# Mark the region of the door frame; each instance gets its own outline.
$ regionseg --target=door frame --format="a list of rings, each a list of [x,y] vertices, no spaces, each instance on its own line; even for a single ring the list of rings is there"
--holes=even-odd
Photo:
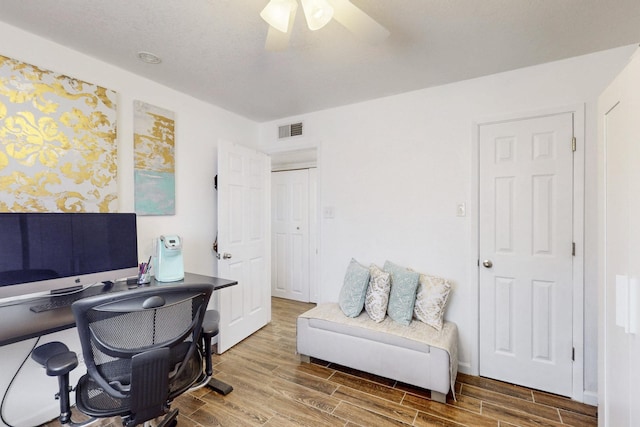
[[[471,285],[470,301],[476,302],[472,305],[473,316],[477,319],[475,334],[477,338],[472,344],[470,366],[460,365],[472,375],[479,375],[480,328],[479,324],[480,312],[479,298],[480,294],[479,269],[479,173],[479,154],[480,126],[497,123],[573,112],[573,125],[577,146],[573,159],[573,234],[576,247],[572,268],[573,286],[573,304],[572,329],[574,353],[575,358],[572,369],[572,399],[584,403],[584,258],[585,171],[585,104],[578,104],[560,107],[525,112],[491,116],[478,119],[472,123],[470,196],[469,204],[470,220],[469,264],[468,275]]]
[[[274,184],[277,178],[273,174],[306,172],[306,178],[307,184],[304,192],[307,198],[306,209],[307,222],[306,226],[307,242],[305,249],[307,252],[306,261],[307,265],[306,272],[306,286],[307,286],[305,298],[298,299],[288,290],[280,293],[283,298],[289,298],[304,302],[311,302],[312,286],[312,266],[315,255],[313,252],[315,248],[315,235],[316,229],[314,221],[316,209],[315,191],[316,181],[315,164],[314,166],[291,169],[285,168],[272,168],[271,177],[272,215],[271,217],[272,229],[272,258],[271,295],[274,296],[274,284],[273,279],[276,268],[278,253],[274,246],[275,239],[274,238],[275,227],[273,211],[275,203],[274,202],[276,194]],[[292,249],[290,241],[287,241],[288,251]],[[292,201],[290,199],[287,210],[291,208]],[[287,176],[287,185],[290,185],[290,178]]]
[[[298,151],[314,149],[316,152],[316,157],[315,162],[297,163],[290,169],[310,169],[315,168],[315,184],[314,193],[309,193],[309,202],[310,206],[309,217],[309,298],[311,303],[317,303],[320,297],[319,280],[319,276],[321,261],[321,231],[322,223],[320,214],[321,212],[321,179],[322,175],[321,160],[321,143],[318,141],[298,141],[294,144],[284,144],[276,147],[272,146],[266,146],[262,147],[263,151],[271,157],[280,154],[285,154]],[[278,171],[291,170],[287,168],[272,167],[271,173]]]

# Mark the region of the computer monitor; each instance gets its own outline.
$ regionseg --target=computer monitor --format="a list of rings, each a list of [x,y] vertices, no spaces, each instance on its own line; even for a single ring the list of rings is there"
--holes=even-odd
[[[44,292],[53,292],[69,288],[75,288],[105,281],[111,281],[136,275],[138,266],[136,214],[130,213],[0,213],[0,299]]]

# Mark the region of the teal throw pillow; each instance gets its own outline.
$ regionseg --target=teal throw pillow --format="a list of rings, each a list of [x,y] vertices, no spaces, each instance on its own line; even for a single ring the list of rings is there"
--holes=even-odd
[[[364,305],[367,288],[369,281],[369,268],[360,264],[354,259],[352,259],[347,269],[341,291],[339,297],[339,305],[344,314],[349,317],[356,317],[362,312]]]
[[[387,312],[390,318],[403,325],[409,325],[412,320],[417,289],[419,282],[419,273],[412,271],[388,261],[384,264],[383,270],[391,274],[391,288]]]

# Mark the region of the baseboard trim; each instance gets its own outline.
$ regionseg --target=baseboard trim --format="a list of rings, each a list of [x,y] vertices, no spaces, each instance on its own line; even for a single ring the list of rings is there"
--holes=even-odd
[[[598,396],[597,392],[591,391],[587,391],[585,390],[583,394],[583,403],[593,406],[598,406]]]
[[[464,374],[477,376],[479,374],[476,372],[474,372],[472,368],[470,363],[466,362],[462,362],[458,361],[458,372],[460,372]]]
[[[593,406],[598,406],[598,395],[597,391],[588,391],[586,390],[583,392],[581,404],[582,403]],[[458,361],[458,372],[468,375],[475,376],[479,376],[479,373],[473,370],[470,362],[462,362]]]

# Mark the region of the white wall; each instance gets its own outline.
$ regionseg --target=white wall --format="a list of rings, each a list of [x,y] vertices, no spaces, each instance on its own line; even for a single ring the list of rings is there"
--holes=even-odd
[[[456,217],[456,204],[472,205],[477,190],[472,187],[472,141],[473,123],[484,119],[586,103],[586,152],[585,345],[586,349],[584,385],[594,404],[597,385],[597,317],[596,150],[595,101],[600,92],[627,61],[634,47],[627,47],[571,59],[323,111],[261,124],[261,147],[268,151],[281,144],[273,140],[275,126],[303,120],[305,136],[289,145],[319,145],[319,208],[334,207],[335,219],[321,219],[319,301],[336,301],[346,267],[352,256],[362,262],[382,264],[387,259],[423,272],[448,278],[455,283],[455,290],[448,307],[447,318],[456,322],[460,331],[460,359],[462,372],[477,373],[477,285],[475,278],[477,251],[471,244],[476,228],[473,211],[465,217]]]
[[[185,271],[206,274],[215,274],[215,260],[211,247],[215,238],[217,217],[216,198],[213,183],[217,168],[217,140],[226,139],[252,147],[258,142],[258,125],[254,122],[126,71],[0,22],[0,38],[3,42],[0,54],[114,90],[118,93],[117,117],[118,135],[118,181],[119,211],[132,212],[134,208],[133,177],[133,100],[140,100],[175,112],[176,214],[172,216],[138,217],[139,255],[141,260],[146,260],[152,249],[152,239],[162,234],[180,234],[184,240]]]

